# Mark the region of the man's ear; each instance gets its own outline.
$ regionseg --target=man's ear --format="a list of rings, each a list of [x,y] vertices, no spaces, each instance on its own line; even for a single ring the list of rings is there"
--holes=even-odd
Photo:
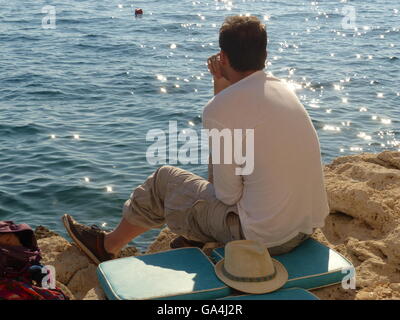
[[[229,64],[229,61],[227,56],[225,52],[221,50],[220,53],[220,60],[221,64],[225,66]]]

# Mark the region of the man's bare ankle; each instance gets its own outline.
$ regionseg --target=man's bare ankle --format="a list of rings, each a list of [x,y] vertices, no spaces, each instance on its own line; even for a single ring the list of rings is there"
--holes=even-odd
[[[107,253],[111,254],[115,257],[117,257],[119,254],[121,250],[121,249],[112,245],[112,241],[110,241],[109,234],[106,234],[104,238],[104,249],[105,249]]]

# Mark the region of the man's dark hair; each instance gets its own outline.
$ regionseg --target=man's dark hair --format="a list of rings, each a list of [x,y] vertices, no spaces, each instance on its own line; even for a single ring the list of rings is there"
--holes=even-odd
[[[219,43],[221,50],[225,52],[229,59],[231,65],[234,70],[238,72],[243,72],[253,70],[260,70],[264,68],[267,55],[266,49],[267,45],[267,33],[265,27],[257,17],[251,16],[231,16],[226,18],[220,29],[219,38]]]

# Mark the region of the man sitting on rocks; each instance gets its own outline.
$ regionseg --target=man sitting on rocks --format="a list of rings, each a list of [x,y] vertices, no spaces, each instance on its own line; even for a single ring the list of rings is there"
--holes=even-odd
[[[109,233],[77,223],[71,216],[65,215],[62,220],[68,232],[77,245],[96,263],[116,257],[121,249],[134,238],[151,228],[160,228],[165,224],[175,233],[190,241],[226,243],[233,240],[246,239],[259,241],[267,247],[272,255],[285,253],[293,249],[310,236],[315,228],[322,227],[329,210],[324,182],[318,137],[308,114],[293,91],[282,81],[265,73],[267,35],[265,27],[256,17],[233,16],[227,18],[220,29],[219,38],[220,52],[208,59],[208,67],[214,79],[214,96],[204,109],[203,122],[205,129],[254,130],[254,166],[252,171],[239,174],[241,166],[236,160],[231,163],[211,163],[208,181],[190,172],[171,166],[161,166],[140,186],[136,188],[124,205],[122,220],[116,229]]]

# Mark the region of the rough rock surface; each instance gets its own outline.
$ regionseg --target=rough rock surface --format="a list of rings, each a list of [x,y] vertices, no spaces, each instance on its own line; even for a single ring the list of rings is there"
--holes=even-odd
[[[379,154],[363,154],[338,158],[325,167],[325,181],[328,195],[331,214],[327,219],[325,226],[315,237],[339,252],[351,261],[356,268],[356,290],[344,290],[339,286],[325,288],[313,291],[321,298],[328,299],[400,299],[400,293],[400,152],[391,152],[387,151]]]
[[[163,251],[170,250],[170,242],[178,236],[175,234],[166,227],[160,231],[160,233],[158,236],[148,248],[145,254],[149,254]]]
[[[42,253],[42,264],[53,266],[56,272],[57,285],[72,299],[93,299],[93,297],[102,298],[102,294],[98,293],[99,289],[99,285],[96,273],[96,267],[75,245],[68,242],[67,240],[44,227],[40,226],[35,230],[35,234],[40,234],[38,244]],[[138,255],[139,251],[133,247],[126,247],[121,253],[120,257]]]
[[[54,232],[43,226],[37,226],[34,232],[37,240],[50,237],[53,236],[58,236],[58,234]]]
[[[87,293],[83,299],[84,300],[106,300],[106,297],[103,290],[99,287],[98,286],[94,288],[93,288],[87,292]]]
[[[331,214],[327,218],[325,227],[316,231],[313,237],[337,251],[350,260],[356,268],[356,290],[345,290],[339,285],[313,290],[314,294],[323,299],[400,299],[400,152],[387,152],[377,154],[362,154],[337,158],[330,164],[325,166],[325,182],[328,195]],[[58,281],[66,287],[76,299],[97,300],[105,297],[98,285],[94,266],[80,250],[58,235],[41,229],[40,234],[44,236],[38,241],[43,253],[45,264],[53,265],[56,269]],[[171,249],[168,244],[177,236],[166,227],[149,247],[146,253],[152,253]],[[140,254],[133,247],[124,252],[128,255]],[[210,250],[218,244],[208,244],[204,249]]]
[[[82,299],[89,290],[97,285],[97,279],[95,271],[95,266],[91,262],[75,245],[71,245],[67,240],[59,236],[52,236],[38,240],[38,244],[41,249],[43,258],[41,262],[45,265],[50,265],[54,267],[56,272],[56,280],[67,286],[76,299]]]

